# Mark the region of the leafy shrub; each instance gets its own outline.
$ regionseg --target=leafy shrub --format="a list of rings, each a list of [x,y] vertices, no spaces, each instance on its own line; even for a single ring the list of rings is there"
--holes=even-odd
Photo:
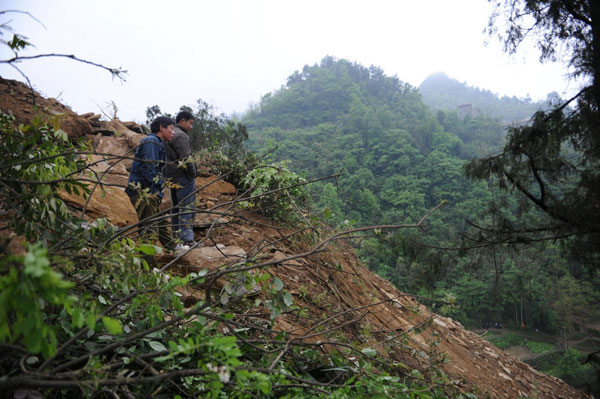
[[[15,214],[12,225],[17,233],[25,235],[29,240],[58,241],[69,231],[63,227],[71,218],[66,206],[57,193],[61,190],[86,194],[87,190],[82,182],[72,177],[85,166],[85,161],[76,152],[81,149],[70,143],[67,134],[60,129],[59,116],[51,120],[52,127],[43,123],[40,118],[35,118],[32,124],[15,129],[13,125],[15,119],[11,114],[0,113],[0,170],[1,176],[0,197],[7,208]]]
[[[525,342],[522,336],[513,332],[507,332],[502,335],[497,337],[490,338],[489,341],[501,349],[506,349],[513,346],[519,346],[524,345]]]
[[[248,191],[249,196],[247,201],[250,205],[255,206],[264,214],[284,221],[293,221],[299,218],[297,207],[301,207],[307,205],[310,197],[307,188],[305,179],[288,169],[286,162],[280,162],[269,165],[257,167],[251,170],[242,180],[242,188]]]
[[[525,344],[528,349],[532,352],[538,354],[552,351],[555,349],[555,345],[551,343],[544,342],[532,341],[527,340]]]
[[[488,340],[495,345],[501,349],[506,349],[513,346],[525,346],[533,353],[543,353],[552,351],[555,349],[555,345],[551,343],[535,341],[531,341],[515,332],[507,332],[501,335],[489,338]]]
[[[197,155],[203,164],[208,165],[213,168],[213,171],[235,186],[238,187],[242,187],[242,182],[250,170],[258,166],[259,162],[255,153],[250,152],[231,156],[221,151],[212,151],[204,149],[198,152]]]
[[[53,327],[47,323],[52,320],[44,310],[44,306],[58,306],[72,316],[72,325],[80,328],[83,324],[83,315],[80,309],[72,307],[78,298],[68,293],[74,284],[63,280],[61,275],[52,269],[44,247],[38,244],[30,247],[25,256],[7,256],[0,263],[0,342],[22,342],[28,351],[33,354],[42,353],[45,358],[55,355],[57,343],[56,333]]]
[[[569,384],[577,388],[584,388],[589,384],[597,383],[594,367],[588,364],[582,365],[580,352],[573,348],[570,348],[562,352],[550,352],[533,359],[526,362],[536,369],[560,378]]]
[[[575,387],[584,387],[588,382],[593,380],[594,376],[594,369],[590,364],[581,365],[581,355],[579,351],[573,348],[568,348],[558,360],[554,366],[544,371],[563,380],[571,385]]]

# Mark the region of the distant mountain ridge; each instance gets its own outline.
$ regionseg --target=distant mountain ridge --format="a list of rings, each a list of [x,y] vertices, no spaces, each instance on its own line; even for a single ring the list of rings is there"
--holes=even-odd
[[[424,80],[418,88],[424,103],[437,110],[458,110],[458,106],[466,106],[470,104],[473,110],[478,109],[482,114],[500,119],[505,123],[517,122],[529,118],[538,110],[548,108],[551,101],[558,99],[558,94],[555,92],[549,93],[545,101],[533,101],[528,98],[521,98],[504,96],[500,97],[488,90],[470,86],[449,77],[442,71],[431,75]]]

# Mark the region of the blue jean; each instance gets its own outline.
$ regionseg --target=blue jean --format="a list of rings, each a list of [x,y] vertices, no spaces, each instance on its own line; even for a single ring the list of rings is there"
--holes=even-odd
[[[172,229],[177,233],[173,234],[184,242],[193,241],[194,237],[192,222],[195,211],[195,180],[189,180],[184,182],[176,182],[183,187],[176,189],[171,188],[171,198],[173,206],[172,212]]]

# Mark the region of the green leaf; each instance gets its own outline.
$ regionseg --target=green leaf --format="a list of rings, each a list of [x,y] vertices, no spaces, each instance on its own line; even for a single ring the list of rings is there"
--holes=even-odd
[[[84,322],[84,317],[82,312],[80,308],[76,307],[76,309],[75,307],[71,316],[72,320],[72,325],[76,327],[76,328],[80,328],[83,326]]]
[[[42,349],[42,341],[43,343],[42,334],[42,329],[36,329],[27,334],[24,338],[24,342],[26,347],[29,352],[34,353],[39,353]]]
[[[86,319],[86,324],[88,328],[88,329],[92,330],[95,328],[96,324],[96,315],[89,313]]]
[[[284,286],[282,281],[277,277],[276,276],[273,280],[273,286],[276,291],[280,291],[282,290]]]
[[[140,244],[138,248],[139,251],[146,255],[153,255],[156,253],[156,249],[154,245],[146,244]]]
[[[293,305],[293,300],[292,296],[289,292],[285,292],[283,296],[283,300],[286,306],[288,306],[288,307]]]
[[[231,295],[232,294],[234,290],[232,284],[230,283],[226,283],[223,288],[227,294]]]
[[[229,294],[226,293],[228,292],[224,292],[221,296],[220,301],[222,305],[226,305],[229,302],[230,298]]]
[[[196,273],[197,277],[201,277],[205,276],[208,272],[208,269],[204,269],[200,270],[200,271]]]
[[[375,349],[371,348],[364,348],[360,351],[364,354],[371,357],[375,356],[377,353],[377,351]]]
[[[50,263],[46,255],[46,249],[37,244],[29,249],[25,257],[24,262],[24,272],[29,275],[35,277],[40,277],[51,272],[49,268]]]
[[[110,333],[114,335],[121,334],[123,330],[121,325],[119,321],[115,319],[106,316],[102,316],[102,321],[105,327],[108,331]]]
[[[270,381],[266,378],[264,379],[260,379],[258,384],[259,386],[260,391],[264,394],[267,394],[271,392],[271,385]]]
[[[161,342],[155,341],[151,341],[150,340],[149,345],[153,350],[158,352],[162,351],[166,351],[167,349]]]
[[[18,34],[13,34],[13,39],[9,42],[7,43],[10,48],[17,51],[25,48],[32,45],[31,44],[31,43],[25,40],[27,38]]]
[[[26,363],[30,365],[33,365],[38,363],[39,362],[39,358],[35,356],[31,356],[26,359]]]

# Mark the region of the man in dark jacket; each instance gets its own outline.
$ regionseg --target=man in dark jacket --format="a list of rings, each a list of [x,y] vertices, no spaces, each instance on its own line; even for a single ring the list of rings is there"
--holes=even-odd
[[[173,241],[169,231],[167,219],[163,218],[159,221],[149,220],[158,213],[163,196],[163,170],[166,159],[163,144],[166,140],[171,140],[174,134],[174,121],[167,117],[158,117],[150,125],[151,133],[141,141],[140,145],[136,149],[127,187],[125,191],[128,195],[136,211],[138,218],[141,223],[140,227],[142,230],[141,237],[150,240],[155,239],[157,232],[156,226],[158,223],[158,236],[161,243],[164,247],[170,250],[174,249]]]
[[[194,118],[190,112],[182,111],[176,117],[176,125],[174,129],[175,133],[171,141],[165,144],[166,157],[167,161],[166,176],[175,187],[171,187],[171,197],[173,206],[172,213],[172,223],[173,229],[177,231],[176,237],[183,241],[183,245],[193,246],[197,246],[194,237],[192,222],[194,214],[195,194],[195,186],[196,168],[193,160],[191,156],[192,153],[188,133],[193,126]]]

